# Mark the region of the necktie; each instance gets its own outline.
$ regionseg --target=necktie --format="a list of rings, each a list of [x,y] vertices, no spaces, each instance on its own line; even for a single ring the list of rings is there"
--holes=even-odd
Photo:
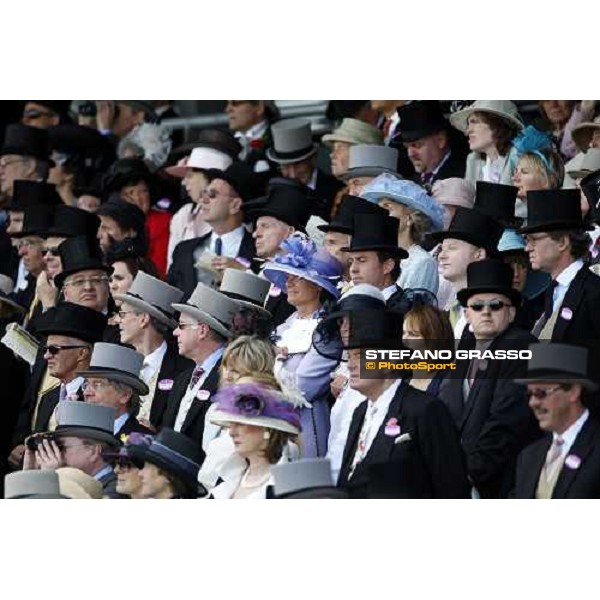
[[[544,317],[546,322],[551,316],[553,311],[553,301],[554,291],[559,282],[553,280],[546,290],[545,294],[544,311]]]
[[[222,255],[222,248],[223,244],[222,239],[223,238],[217,237],[215,241],[215,253],[218,257]]]
[[[461,306],[458,300],[455,300],[449,308],[449,318],[451,325],[453,329],[455,328],[457,323],[460,318],[462,313],[461,310]]]
[[[67,400],[67,389],[65,384],[64,383],[60,385],[59,399],[59,403],[60,402]]]
[[[198,365],[197,365],[194,370],[191,377],[189,385],[189,389],[191,389],[195,387],[201,378],[204,373],[204,370],[202,366]]]
[[[543,467],[540,476],[537,493],[537,497],[547,499],[551,498],[557,480],[562,466],[562,447],[565,441],[558,435],[553,441],[550,447]]]
[[[376,402],[368,401],[367,409],[361,430],[350,473],[351,476],[360,462],[362,462],[368,451],[368,441],[373,424],[373,421],[378,409]]]
[[[195,387],[199,382],[205,371],[200,365],[197,365],[194,370],[188,386],[188,388],[181,401],[179,408],[174,427],[175,431],[180,431],[184,423],[191,406],[194,399],[193,391]]]
[[[384,139],[385,140],[387,141],[388,137],[389,136],[392,123],[392,119],[390,118],[386,118],[384,122],[382,131]]]

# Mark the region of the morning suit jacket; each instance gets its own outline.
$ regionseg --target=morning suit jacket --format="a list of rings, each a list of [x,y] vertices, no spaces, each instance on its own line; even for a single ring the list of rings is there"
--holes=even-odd
[[[278,295],[269,296],[265,306],[266,310],[270,312],[272,316],[272,326],[274,330],[291,316],[297,309],[288,303],[287,296],[283,291]]]
[[[429,185],[433,185],[436,181],[451,178],[464,178],[466,166],[466,153],[462,154],[455,150],[451,150],[450,156],[433,176],[429,182]],[[417,183],[421,183],[420,174],[416,174],[415,180]]]
[[[49,422],[59,401],[61,385],[45,393],[42,397],[41,397],[33,429],[33,433],[48,431]],[[83,391],[80,386],[77,392],[77,401],[84,401]]]
[[[178,375],[194,367],[193,362],[185,357],[180,355],[176,344],[171,341],[167,343],[167,350],[162,361],[158,376],[151,407],[149,419],[153,426],[158,429],[163,426],[163,421],[168,404],[168,399],[173,387],[162,389],[158,382],[171,380],[174,383]]]
[[[444,403],[426,393],[413,388],[403,381],[396,392],[381,426],[362,462],[358,464],[352,476],[349,476],[367,406],[367,400],[360,404],[353,415],[344,451],[338,485],[348,491],[352,498],[365,498],[369,496],[369,468],[390,462],[397,476],[397,498],[469,498],[469,487],[464,459],[457,432],[451,417]],[[396,418],[402,433],[394,437],[385,434],[386,423],[392,418]],[[403,434],[410,434],[410,439],[394,443]]]
[[[458,428],[466,457],[469,477],[482,498],[506,498],[514,486],[514,474],[518,453],[539,436],[539,428],[527,401],[525,386],[516,384],[513,379],[527,377],[527,362],[515,360],[487,360],[479,367],[466,400],[463,395],[463,385],[471,362],[467,360],[458,361],[457,371],[442,382],[438,396],[447,406]],[[529,344],[537,342],[536,338],[526,331],[511,325],[507,330],[494,339],[488,350],[527,350]]]
[[[309,197],[312,201],[312,205],[311,214],[318,216],[328,222],[330,221],[334,201],[338,192],[346,185],[334,176],[317,169],[316,184],[315,189],[310,191]]]
[[[192,403],[181,428],[180,432],[194,441],[204,456],[202,445],[206,412],[211,404],[210,397],[202,400],[195,398]],[[169,397],[163,421],[163,426],[174,428],[181,402],[187,390],[194,369],[192,368],[180,374],[175,381],[173,388]],[[219,382],[219,370],[221,361],[220,359],[206,377],[200,389],[206,391],[212,396],[217,390]]]
[[[552,498],[557,499],[600,499],[600,422],[590,414],[576,438],[567,456],[575,458],[565,460],[553,490]],[[552,441],[552,434],[546,434],[543,439],[539,440],[525,448],[518,457],[516,472],[516,484],[513,496],[520,499],[535,499],[540,474]]]
[[[178,288],[184,292],[186,300],[192,293],[198,282],[194,256],[195,251],[200,247],[207,245],[210,241],[211,232],[201,237],[183,241],[176,246],[173,255],[167,278],[168,283]],[[245,230],[239,250],[238,256],[250,260],[256,255],[256,250],[252,234]]]
[[[154,432],[140,423],[135,416],[129,414],[128,418],[115,435],[118,439],[122,435],[127,435],[135,432],[136,433],[151,435],[154,435]]]

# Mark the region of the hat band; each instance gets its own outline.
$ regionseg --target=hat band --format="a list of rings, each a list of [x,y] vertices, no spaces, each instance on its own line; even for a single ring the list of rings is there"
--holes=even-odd
[[[339,310],[344,311],[366,310],[377,309],[381,309],[385,307],[385,304],[379,299],[366,296],[355,295],[341,300],[339,304]]]
[[[312,143],[310,146],[292,151],[284,152],[278,150],[274,146],[274,154],[277,158],[288,159],[292,159],[298,157],[304,156],[308,152],[314,149],[314,145]]]
[[[199,470],[199,465],[183,455],[155,440],[149,447],[149,451],[153,452],[160,457],[163,458],[172,463],[183,472],[192,478],[196,478]]]
[[[91,364],[87,372],[95,372],[93,371],[101,372],[105,372],[109,371],[114,373],[114,375],[121,375],[138,380],[139,380],[139,376],[135,373],[128,371],[121,370],[114,367],[97,365],[91,366]],[[105,376],[110,378],[110,372]]]
[[[173,313],[170,313],[161,307],[150,302],[149,302],[139,295],[129,292],[128,291],[126,295],[143,302],[149,305],[163,314],[166,318],[173,319]]]
[[[263,304],[256,299],[248,297],[238,293],[232,292],[226,292],[222,290],[220,291],[225,294],[232,299],[241,301],[248,302],[260,308],[264,308]]]

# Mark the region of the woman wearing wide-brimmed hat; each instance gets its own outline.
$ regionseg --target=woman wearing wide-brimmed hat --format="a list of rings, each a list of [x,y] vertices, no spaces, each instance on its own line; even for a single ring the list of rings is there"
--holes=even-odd
[[[362,197],[388,210],[389,214],[399,220],[398,245],[408,251],[408,258],[401,261],[401,275],[397,282],[402,289],[426,289],[435,295],[438,290],[438,273],[437,264],[433,257],[421,246],[426,234],[443,228],[444,210],[422,187],[413,182],[399,179],[389,174],[382,174],[364,187]]]
[[[524,127],[515,104],[508,100],[477,100],[471,105],[450,115],[450,123],[467,136],[471,152],[467,158],[466,173],[465,178],[472,181],[482,180],[497,183],[511,184],[514,167],[512,140]]]
[[[312,241],[300,235],[293,235],[282,243],[284,253],[267,262],[263,272],[266,278],[287,294],[288,302],[297,310],[276,329],[280,354],[276,364],[276,374],[283,386],[298,390],[312,406],[302,410],[302,423],[301,452],[304,457],[325,456],[329,427],[329,411],[327,400],[329,393],[330,374],[336,363],[317,354],[312,348],[312,334],[325,310],[324,304],[339,298],[340,292],[336,286],[343,272],[342,264],[323,249],[318,249]]]
[[[270,470],[271,465],[288,461],[293,458],[294,451],[290,444],[301,432],[300,405],[303,399],[290,397],[271,387],[258,382],[249,377],[221,389],[215,398],[216,409],[210,418],[213,423],[226,428],[233,442],[234,452],[219,468],[220,482],[211,491],[211,497],[219,499],[257,499],[266,497],[268,487],[274,484]]]

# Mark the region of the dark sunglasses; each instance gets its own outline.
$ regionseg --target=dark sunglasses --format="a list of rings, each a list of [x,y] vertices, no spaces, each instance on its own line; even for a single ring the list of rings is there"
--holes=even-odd
[[[118,466],[121,469],[125,469],[134,468],[135,466],[133,462],[130,458],[122,456],[103,456],[104,460],[114,469]]]
[[[469,308],[476,312],[481,312],[485,307],[489,307],[492,312],[498,312],[503,308],[513,306],[505,303],[500,300],[491,300],[489,301],[476,301],[468,305]]]
[[[544,399],[554,393],[560,389],[566,389],[564,385],[559,385],[552,388],[531,390],[527,390],[526,395],[529,400],[532,396],[538,399]]]
[[[88,348],[88,346],[82,345],[66,345],[50,344],[52,345],[47,345],[43,347],[44,353],[49,353],[54,356],[58,354],[62,350],[74,349],[81,348]]]
[[[52,247],[44,248],[43,246],[42,250],[42,254],[49,254],[54,257],[59,257],[60,255],[58,247]]]

